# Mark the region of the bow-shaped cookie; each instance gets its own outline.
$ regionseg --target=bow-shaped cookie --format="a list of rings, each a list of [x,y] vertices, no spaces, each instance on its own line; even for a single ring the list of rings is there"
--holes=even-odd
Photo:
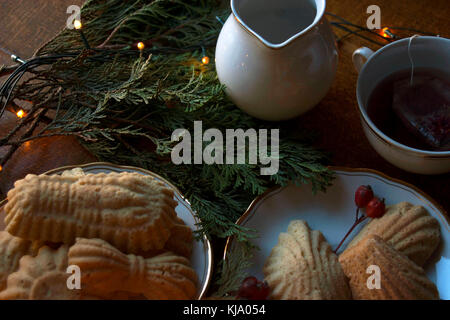
[[[132,254],[126,255],[102,239],[88,239],[78,238],[69,251],[68,256],[69,265],[77,265],[81,271],[81,282],[82,290],[86,293],[106,297],[117,291],[125,291],[143,295],[148,299],[157,300],[162,299],[166,300],[177,299],[194,299],[197,291],[196,285],[197,281],[197,275],[190,265],[188,259],[169,252],[147,259]]]

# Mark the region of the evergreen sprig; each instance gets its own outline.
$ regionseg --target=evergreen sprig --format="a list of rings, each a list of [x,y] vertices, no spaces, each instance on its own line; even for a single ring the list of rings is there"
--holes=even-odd
[[[253,251],[251,246],[245,246],[233,244],[228,253],[226,259],[220,261],[219,266],[218,279],[214,284],[218,287],[213,294],[214,297],[235,296],[242,282],[247,275],[247,269],[251,267],[251,263],[250,262],[253,257]]]

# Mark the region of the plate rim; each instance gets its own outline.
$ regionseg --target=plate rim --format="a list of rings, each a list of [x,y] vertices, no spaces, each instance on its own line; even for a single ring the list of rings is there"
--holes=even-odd
[[[328,168],[334,172],[339,171],[351,173],[351,172],[356,173],[360,172],[363,173],[369,173],[377,175],[383,178],[388,180],[405,186],[411,189],[421,195],[425,200],[429,201],[432,205],[436,207],[439,215],[443,217],[444,221],[450,224],[450,218],[448,212],[438,203],[430,196],[419,188],[411,184],[400,179],[394,178],[377,170],[372,169],[368,168],[356,168],[340,166],[328,166]],[[254,210],[257,205],[261,202],[269,195],[276,191],[280,191],[287,186],[276,186],[271,188],[270,188],[260,195],[254,198],[246,210],[238,219],[235,223],[240,226],[245,220]],[[234,238],[233,236],[228,236],[226,242],[223,254],[222,260],[225,260],[230,249]]]
[[[103,166],[110,167],[118,169],[135,170],[142,172],[159,179],[171,187],[178,196],[190,206],[186,207],[193,217],[196,223],[200,223],[201,220],[192,208],[190,203],[188,200],[178,188],[169,181],[158,174],[152,171],[143,168],[132,166],[124,165],[120,165],[112,163],[106,162],[92,162],[90,163],[81,164],[77,165],[69,165],[56,168],[47,171],[41,174],[47,175],[56,174],[66,170],[71,170],[77,168],[86,168],[98,166]],[[197,300],[202,300],[206,294],[208,290],[211,283],[213,272],[213,260],[214,256],[210,239],[205,235],[203,235],[202,239],[206,246],[207,254],[209,261],[207,267],[206,280],[198,296]],[[5,200],[0,201],[0,207],[3,207],[7,202],[7,198],[3,199]]]

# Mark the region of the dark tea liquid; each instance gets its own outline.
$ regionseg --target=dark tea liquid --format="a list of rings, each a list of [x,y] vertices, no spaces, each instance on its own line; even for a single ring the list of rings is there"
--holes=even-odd
[[[390,138],[404,145],[414,148],[431,151],[436,151],[433,147],[424,142],[419,139],[408,129],[397,115],[393,109],[394,83],[399,80],[410,79],[411,73],[411,69],[395,72],[381,81],[374,89],[369,97],[367,111],[369,117],[377,127],[379,129]],[[447,88],[450,88],[450,75],[439,70],[428,68],[416,68],[414,71],[414,77],[419,76],[424,76],[437,78],[443,81],[448,85]]]

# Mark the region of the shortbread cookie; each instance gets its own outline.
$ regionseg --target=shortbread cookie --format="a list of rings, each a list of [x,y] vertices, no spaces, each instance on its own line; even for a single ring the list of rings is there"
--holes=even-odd
[[[351,299],[351,293],[347,281],[336,256],[320,231],[311,231],[305,221],[298,220],[290,222],[287,233],[280,233],[278,244],[273,249],[263,269],[266,280],[271,290],[271,298],[279,300],[320,300]]]
[[[176,223],[171,230],[171,236],[167,242],[164,248],[166,251],[170,251],[177,254],[181,255],[189,259],[191,257],[193,245],[193,236],[192,231],[189,226],[186,225],[182,219],[177,217],[176,219]]]
[[[96,296],[107,296],[111,293],[122,290],[127,292],[144,295],[147,299],[158,300],[170,300],[193,299],[196,295],[196,288],[197,276],[186,258],[170,253],[166,253],[146,260],[142,256],[126,255],[106,242],[100,239],[77,239],[76,243],[69,249],[69,264],[77,265],[81,268],[83,292]]]
[[[150,258],[155,256],[169,251],[174,253],[185,257],[189,259],[191,258],[193,247],[193,235],[192,231],[189,226],[186,225],[182,219],[177,217],[176,220],[176,224],[172,227],[171,231],[171,235],[165,245],[163,249],[157,250],[143,251],[134,254],[142,256],[145,258]]]
[[[24,256],[20,259],[19,268],[16,272],[10,274],[7,280],[7,287],[5,291],[0,292],[0,299],[5,300],[23,299],[38,300],[56,300],[81,299],[81,291],[68,289],[67,284],[67,280],[70,274],[66,273],[67,267],[67,256],[68,246],[61,246],[58,250],[54,250],[44,245],[39,251],[36,257]]]
[[[19,266],[19,259],[25,255],[29,255],[34,256],[36,255],[41,244],[37,242],[33,242],[16,237],[12,236],[12,235],[5,231],[0,231],[0,291],[5,289],[6,285],[7,277],[12,273],[17,270]]]
[[[84,176],[45,176],[28,175],[25,179],[17,181],[14,188],[8,194],[8,202],[5,208],[6,215],[5,222],[7,231],[14,235],[27,239],[73,244],[76,237],[95,238],[101,238],[113,244],[124,252],[134,253],[149,250],[159,250],[164,247],[171,234],[171,229],[177,224],[175,208],[177,203],[173,198],[173,191],[167,188],[164,184],[149,176],[125,172],[123,173],[112,173],[88,174]]]
[[[66,170],[62,172],[61,176],[65,177],[69,176],[76,177],[81,177],[86,175],[82,168],[77,167],[77,168],[72,169],[70,170]]]
[[[424,207],[420,206],[415,206],[407,202],[403,202],[388,207],[385,214],[380,218],[373,219],[368,223],[363,228],[348,245],[349,249],[370,235],[378,235],[395,249],[404,254],[418,265],[423,266],[427,260],[435,250],[439,244],[440,240],[440,227],[438,221],[428,213]]]
[[[340,255],[339,260],[346,275],[350,280],[350,285],[354,299],[384,300],[439,299],[439,295],[436,286],[427,278],[423,269],[383,240],[378,235],[369,235],[357,244]],[[379,289],[376,288],[376,280],[367,278],[375,274],[372,269],[368,274],[367,269],[371,266],[379,267],[380,283]]]

